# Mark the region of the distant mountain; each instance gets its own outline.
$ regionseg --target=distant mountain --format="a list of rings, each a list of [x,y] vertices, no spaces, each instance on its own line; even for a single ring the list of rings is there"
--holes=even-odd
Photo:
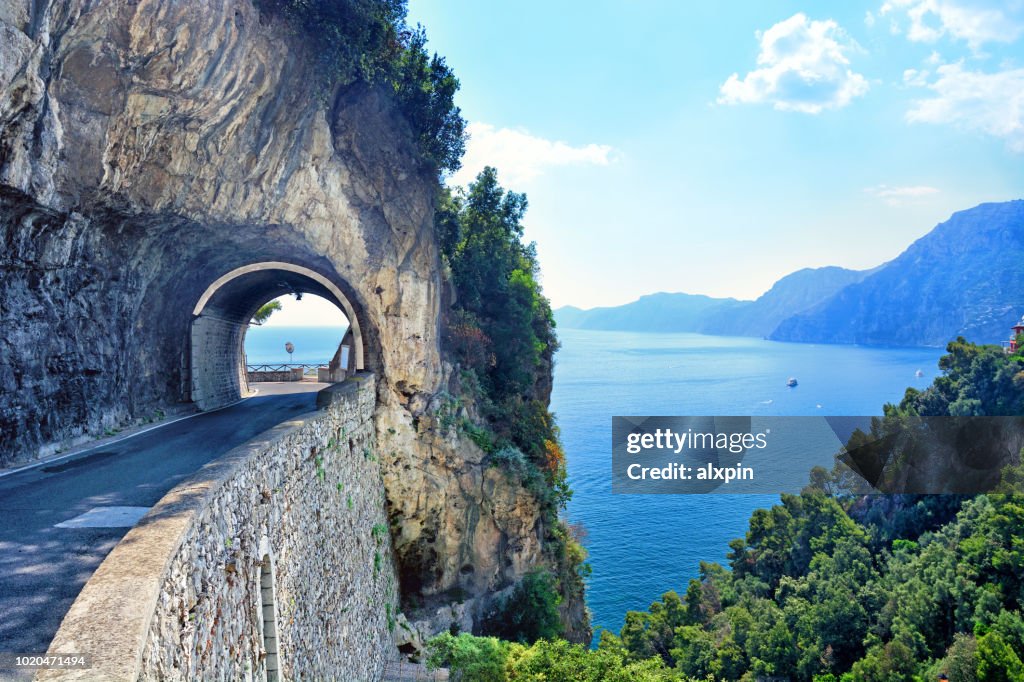
[[[1007,338],[1010,326],[1024,313],[1024,200],[987,204],[957,213],[910,246],[905,252],[858,283],[849,285],[823,303],[782,321],[770,337],[778,340],[868,344],[941,346],[960,334],[976,342],[996,342]]]
[[[817,268],[806,268],[790,274],[777,281],[770,290],[754,301],[745,301],[734,307],[710,312],[698,330],[710,334],[724,335],[757,336],[761,337],[770,335],[783,320],[823,302],[847,286],[860,281],[875,271],[856,271],[833,266]]]
[[[787,341],[881,345],[941,346],[960,334],[976,342],[993,343],[1006,339],[1010,325],[1024,313],[1024,200],[984,205],[957,213],[917,241],[895,259],[872,270],[856,271],[836,267],[806,268],[785,276],[754,302],[681,293],[656,293],[622,306],[583,310],[570,306],[555,310],[556,321],[561,328],[655,332],[699,332],[708,334],[758,336]]]
[[[721,308],[741,304],[735,299],[722,299],[682,293],[656,293],[643,296],[636,301],[621,306],[596,308],[585,310],[569,306],[554,310],[556,323],[559,327],[598,330],[613,330],[655,332],[696,332],[710,312]]]

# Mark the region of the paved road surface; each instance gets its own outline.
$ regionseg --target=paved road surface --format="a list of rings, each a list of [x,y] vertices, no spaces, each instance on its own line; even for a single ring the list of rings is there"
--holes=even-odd
[[[0,652],[44,653],[68,609],[89,577],[129,527],[55,527],[99,507],[151,507],[172,487],[213,459],[287,419],[315,409],[316,392],[326,384],[302,383],[259,384],[259,395],[222,410],[179,421],[63,461],[0,478]],[[97,514],[102,525],[104,514],[95,512],[84,520],[89,523]],[[0,680],[10,676],[10,671],[0,671]]]

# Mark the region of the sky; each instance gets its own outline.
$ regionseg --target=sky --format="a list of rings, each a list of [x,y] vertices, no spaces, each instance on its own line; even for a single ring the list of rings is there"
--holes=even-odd
[[[469,124],[470,137],[462,170],[447,181],[454,186],[468,184],[485,164],[495,166],[505,187],[527,193],[526,237],[537,242],[545,291],[555,307],[617,305],[660,290],[754,299],[780,277],[799,268],[832,265],[866,269],[891,259],[954,212],[985,202],[1024,198],[1024,0],[902,0],[822,3],[755,0],[719,3],[636,0],[488,3],[459,0],[409,0],[409,23],[425,26],[430,48],[444,56],[462,83],[457,102]]]
[[[281,296],[276,299],[281,305],[281,310],[272,314],[263,325],[269,327],[333,327],[348,326],[348,321],[342,311],[333,303],[319,296],[306,293],[299,301],[292,295]]]

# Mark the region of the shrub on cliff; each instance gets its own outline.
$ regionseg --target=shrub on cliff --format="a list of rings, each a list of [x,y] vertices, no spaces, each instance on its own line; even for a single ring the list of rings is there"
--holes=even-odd
[[[464,633],[456,636],[446,632],[430,640],[427,644],[427,663],[430,668],[448,667],[451,672],[451,679],[457,682],[504,682],[507,678],[505,672],[505,664],[508,654],[509,644],[492,637],[475,637]]]
[[[495,168],[486,167],[466,191],[443,189],[435,214],[438,243],[456,295],[446,315],[444,339],[447,352],[462,368],[462,388],[470,387],[478,413],[483,417],[482,424],[463,423],[463,432],[490,454],[490,464],[500,467],[535,495],[545,513],[546,547],[555,573],[550,593],[571,601],[582,598],[586,553],[556,515],[572,495],[566,479],[565,455],[560,445],[555,418],[547,408],[552,380],[553,356],[558,347],[551,308],[538,283],[539,269],[534,245],[524,243],[522,221],[527,206],[526,195],[506,191],[499,185]],[[543,636],[519,628],[499,633],[511,638]],[[527,600],[543,592],[540,583],[525,581],[534,594],[521,596]],[[553,610],[557,624],[557,602],[539,600],[547,605],[541,615]]]
[[[393,94],[399,109],[410,126],[423,160],[440,172],[458,170],[465,143],[465,122],[453,100],[460,84],[443,58],[426,50],[426,36],[422,28],[411,29],[406,25],[407,0],[257,0],[257,7],[266,14],[280,18],[308,46],[322,77],[321,85],[324,92],[332,92],[338,87],[358,82],[382,86]]]
[[[554,577],[547,571],[539,570],[528,573],[509,595],[499,601],[492,610],[483,620],[482,629],[485,634],[498,637],[504,640],[530,643],[540,639],[557,638],[561,633],[561,626],[558,608],[560,597],[557,591]]]
[[[478,377],[488,426],[501,440],[515,446],[540,468],[552,474],[551,483],[559,477],[563,462],[558,460],[554,471],[550,466],[552,449],[557,441],[557,430],[547,406],[553,355],[557,348],[552,311],[538,284],[539,269],[534,244],[524,244],[522,221],[527,205],[526,195],[505,191],[498,182],[496,169],[485,168],[466,192],[445,190],[438,204],[435,222],[442,254],[451,273],[456,298],[448,314],[445,335],[446,346],[464,368],[472,370]]]

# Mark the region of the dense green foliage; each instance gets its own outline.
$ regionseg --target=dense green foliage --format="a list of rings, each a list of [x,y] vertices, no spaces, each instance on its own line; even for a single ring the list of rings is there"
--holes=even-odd
[[[1024,415],[1024,352],[1006,353],[998,346],[973,344],[961,337],[947,346],[947,354],[941,358],[939,365],[943,372],[924,392],[909,387],[899,406],[886,405],[886,414],[905,414],[925,416],[1007,416]]]
[[[528,648],[499,643],[487,649],[490,677],[460,677],[467,680],[581,680],[622,679],[626,671],[644,680],[751,680],[772,676],[819,682],[893,682],[935,679],[941,671],[958,681],[1023,680],[1024,663],[1024,498],[997,494],[967,500],[953,522],[913,539],[899,538],[880,551],[872,551],[872,529],[854,520],[836,500],[816,491],[797,496],[785,496],[781,505],[755,513],[745,540],[733,542],[729,569],[705,562],[683,596],[669,591],[646,612],[629,612],[619,636],[605,632],[597,652],[559,642],[540,641]],[[469,671],[472,657],[437,657],[434,662]],[[479,638],[460,637],[465,647]]]
[[[1012,447],[1024,425],[1024,352],[1008,353],[998,346],[972,344],[960,338],[947,345],[947,354],[940,359],[941,375],[924,391],[908,388],[900,404],[885,404],[882,417],[873,419],[868,432],[855,431],[846,446],[847,451],[830,474],[818,469],[812,473],[812,484],[817,488],[837,493],[853,494],[870,492],[872,486],[883,492],[910,490],[931,490],[960,493],[988,490],[996,483],[1003,467],[1015,464],[1016,447]],[[970,454],[971,466],[965,467],[962,460]]]
[[[623,650],[638,659],[655,655],[690,676],[735,679],[752,676],[789,675],[798,680],[895,680],[936,679],[939,672],[957,673],[956,680],[1012,680],[1024,667],[1018,657],[1024,650],[1024,581],[1024,505],[1019,497],[1004,495],[978,496],[926,495],[861,496],[840,476],[818,470],[812,476],[812,486],[801,496],[783,496],[782,504],[753,513],[746,537],[731,542],[730,571],[713,564],[701,564],[700,580],[692,580],[683,599],[669,592],[647,612],[631,612],[619,637],[608,636],[602,645]],[[1009,355],[997,347],[972,345],[961,338],[950,344],[939,364],[944,373],[925,391],[909,389],[899,405],[885,405],[885,417],[873,424],[873,437],[907,430],[905,421],[920,416],[1015,415],[1024,413],[1024,354]],[[1003,472],[1008,484],[1019,478],[1019,468]]]
[[[451,671],[451,678],[456,682],[502,682],[506,679],[505,672],[505,664],[510,646],[508,642],[492,637],[477,637],[464,633],[456,637],[449,633],[443,633],[429,641],[427,663],[431,668],[448,667]]]
[[[562,640],[556,641],[541,640],[529,646],[507,642],[491,637],[479,637],[463,634],[456,637],[446,633],[433,639],[428,645],[429,651],[428,664],[433,667],[448,667],[455,682],[561,681],[584,682],[656,682],[683,681],[683,677],[676,671],[666,667],[660,659],[650,659],[643,661],[629,661],[622,653],[609,650],[592,651]]]
[[[522,242],[523,228],[521,222],[527,207],[526,195],[505,191],[498,182],[495,168],[485,168],[466,192],[445,191],[439,203],[435,221],[442,253],[455,289],[455,300],[447,318],[445,342],[470,379],[462,383],[476,388],[488,437],[474,436],[478,443],[512,468],[521,468],[516,452],[523,454],[523,461],[546,474],[548,488],[560,495],[554,505],[565,502],[564,461],[554,420],[547,408],[553,355],[558,346],[550,305],[540,289],[535,246]]]
[[[452,324],[462,362],[478,373],[487,394],[499,403],[536,397],[538,383],[548,380],[551,356],[557,347],[550,305],[542,293],[537,278],[539,270],[534,244],[524,244],[522,220],[527,208],[526,195],[504,190],[500,185],[495,168],[486,167],[464,193],[448,192],[441,200],[436,221],[442,253],[450,269],[457,295]],[[535,443],[518,441],[519,447],[530,448]]]
[[[261,10],[284,20],[309,48],[321,77],[320,85],[323,92],[332,93],[340,86],[362,83],[382,86],[392,93],[400,111],[409,124],[423,160],[438,171],[458,170],[465,143],[465,123],[453,98],[460,84],[442,57],[426,51],[426,37],[422,28],[410,29],[406,24],[406,0],[257,0]]]
[[[898,538],[879,551],[872,550],[872,529],[853,520],[837,501],[817,492],[784,497],[781,505],[754,513],[746,539],[732,543],[731,573],[714,564],[701,565],[701,579],[692,581],[683,599],[670,591],[646,613],[631,612],[619,637],[607,636],[601,644],[640,659],[655,655],[690,676],[732,680],[748,676],[790,675],[796,680],[833,679],[877,681],[926,679],[957,666],[973,667],[975,676],[956,679],[1012,679],[998,676],[1024,668],[1014,652],[1024,651],[1022,571],[1024,567],[1024,506],[1019,498],[996,495],[968,500],[952,523],[914,539]]]
[[[485,634],[510,641],[533,642],[539,639],[553,639],[561,633],[561,625],[557,607],[560,602],[554,578],[548,571],[538,570],[527,574],[519,584],[514,587],[510,595],[499,600],[492,612],[486,616],[481,627]]]

